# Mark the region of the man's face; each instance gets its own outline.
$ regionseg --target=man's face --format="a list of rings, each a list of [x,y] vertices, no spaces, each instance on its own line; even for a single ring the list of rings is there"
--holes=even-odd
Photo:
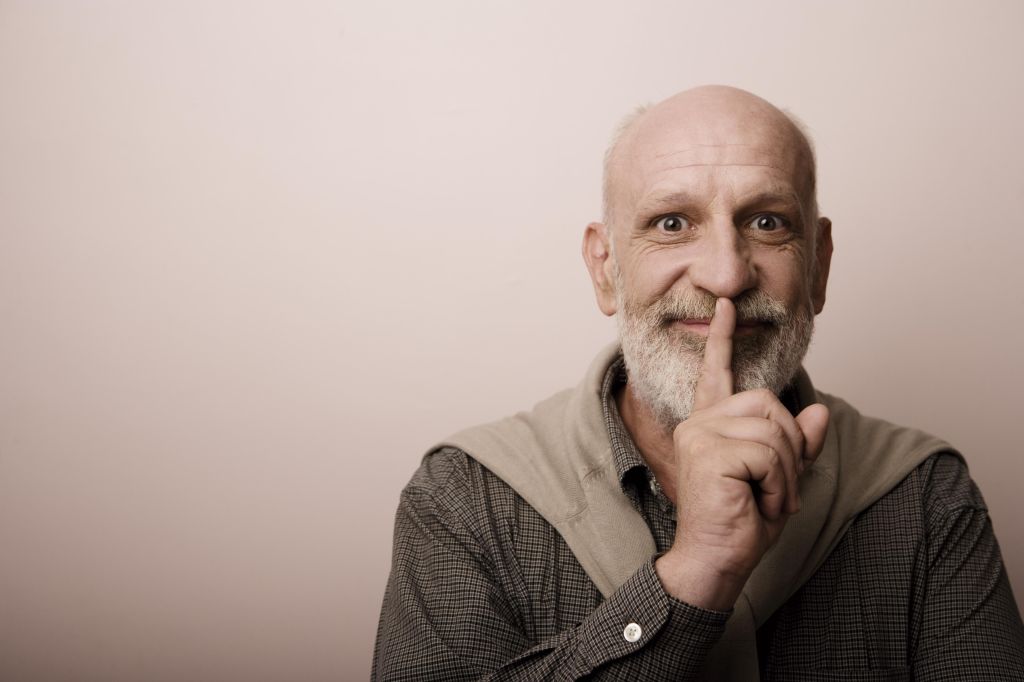
[[[707,333],[716,298],[725,296],[736,302],[737,318],[733,366],[736,391],[764,387],[779,393],[797,372],[811,337],[814,314],[822,308],[828,261],[820,239],[816,241],[817,220],[810,201],[807,163],[778,122],[727,121],[720,116],[703,125],[652,122],[639,130],[619,159],[608,236],[614,251],[607,272],[612,283],[611,301],[602,303],[619,314],[620,337],[632,387],[667,429],[689,416]]]

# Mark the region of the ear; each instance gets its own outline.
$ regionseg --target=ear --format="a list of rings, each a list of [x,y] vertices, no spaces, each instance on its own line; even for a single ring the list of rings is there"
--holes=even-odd
[[[615,283],[613,274],[615,265],[611,255],[609,231],[605,225],[601,223],[594,222],[587,225],[584,233],[582,247],[582,254],[592,281],[599,309],[606,315],[611,316],[616,312]]]
[[[826,297],[826,288],[833,249],[831,222],[826,216],[818,219],[818,233],[815,240],[815,255],[816,263],[815,276],[812,285],[811,295],[815,314],[819,314],[823,309]]]

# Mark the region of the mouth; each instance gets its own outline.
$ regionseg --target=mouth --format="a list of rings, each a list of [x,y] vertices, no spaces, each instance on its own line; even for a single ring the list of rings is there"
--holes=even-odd
[[[677,319],[669,321],[669,327],[674,330],[682,331],[687,333],[707,337],[711,319]],[[743,320],[737,322],[734,334],[737,337],[752,335],[764,330],[768,327],[768,323],[760,320]]]

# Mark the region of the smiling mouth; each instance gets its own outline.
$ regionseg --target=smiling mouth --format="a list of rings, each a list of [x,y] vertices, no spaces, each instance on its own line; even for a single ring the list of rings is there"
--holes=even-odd
[[[701,336],[707,336],[710,324],[710,319],[678,319],[672,320],[669,324],[670,328]],[[769,323],[758,320],[746,320],[737,322],[734,336],[746,336],[766,329]]]

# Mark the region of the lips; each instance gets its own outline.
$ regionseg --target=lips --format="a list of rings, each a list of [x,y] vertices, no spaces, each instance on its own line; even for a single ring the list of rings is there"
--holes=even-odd
[[[710,324],[710,319],[677,319],[669,321],[669,326],[686,332],[703,336],[707,336]],[[737,337],[755,333],[767,327],[769,323],[759,320],[744,320],[737,322],[736,328],[734,333]]]

